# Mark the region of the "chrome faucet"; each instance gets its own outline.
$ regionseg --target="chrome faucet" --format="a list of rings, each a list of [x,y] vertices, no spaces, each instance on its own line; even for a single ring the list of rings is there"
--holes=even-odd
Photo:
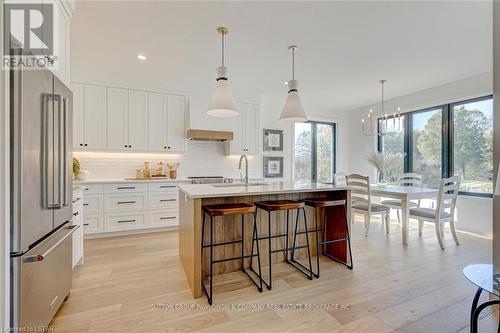
[[[239,162],[239,170],[241,171],[242,163],[243,159],[245,160],[245,177],[244,181],[247,186],[248,184],[248,160],[246,155],[244,154],[243,153],[240,157]],[[240,176],[241,174],[241,172],[240,171]],[[243,179],[242,180],[243,182]]]

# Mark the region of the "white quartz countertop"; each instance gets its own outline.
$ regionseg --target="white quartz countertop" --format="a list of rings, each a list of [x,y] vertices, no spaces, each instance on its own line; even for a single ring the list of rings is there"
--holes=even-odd
[[[300,182],[277,182],[264,185],[253,185],[247,186],[243,184],[185,184],[179,185],[179,189],[185,193],[189,197],[194,199],[201,198],[228,197],[238,196],[257,195],[292,193],[296,193],[319,192],[330,191],[347,190],[347,187],[316,183]]]
[[[154,179],[146,180],[139,179],[141,180],[131,179],[96,179],[80,180],[76,180],[72,183],[75,185],[94,184],[117,183],[145,183],[164,182],[179,183],[186,182],[190,182],[190,180],[186,179],[167,179],[163,178],[159,179]]]

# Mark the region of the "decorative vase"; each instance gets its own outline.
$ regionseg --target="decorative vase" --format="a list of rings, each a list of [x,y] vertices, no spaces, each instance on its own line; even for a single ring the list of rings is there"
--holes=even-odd
[[[387,185],[387,181],[385,177],[385,173],[383,171],[379,170],[378,171],[378,185],[384,186]]]
[[[87,180],[89,177],[89,171],[85,170],[80,170],[78,174],[77,173],[77,178],[80,180]]]

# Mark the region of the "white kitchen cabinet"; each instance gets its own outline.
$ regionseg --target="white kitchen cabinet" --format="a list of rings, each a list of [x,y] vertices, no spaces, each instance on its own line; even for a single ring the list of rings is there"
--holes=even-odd
[[[168,108],[167,131],[167,151],[182,152],[186,149],[185,148],[185,100],[184,96],[174,95],[168,95]]]
[[[128,141],[129,149],[137,151],[148,151],[148,129],[149,111],[148,92],[145,91],[129,90],[128,124]]]
[[[74,141],[74,146],[79,150],[106,150],[106,87],[95,85],[84,84],[83,103],[83,123],[76,126],[83,126],[83,135],[80,141]],[[80,104],[78,100],[76,104]]]
[[[148,150],[148,103],[147,92],[141,91],[109,87],[107,89],[107,149],[113,151],[144,151]]]
[[[84,85],[79,83],[72,83],[71,87],[73,94],[73,147],[75,150],[79,150],[83,149],[83,145],[85,140],[84,135]]]
[[[83,237],[84,232],[83,219],[83,207],[82,203],[83,201],[83,197],[82,190],[78,189],[73,191],[73,210],[72,225],[77,225],[80,227],[72,234],[73,242],[73,248],[72,261],[73,267],[79,264],[83,263]]]
[[[54,73],[60,80],[66,84],[69,84],[70,74],[70,23],[70,17],[68,14],[66,9],[61,1],[55,1],[53,8],[53,17],[56,29],[56,34],[54,37],[54,45],[55,67]]]
[[[128,150],[128,108],[128,99],[129,97],[127,89],[124,89],[108,87],[107,90],[107,146],[108,150]]]
[[[176,95],[170,95],[158,93],[149,93],[149,122],[150,126],[149,139],[149,151],[174,152],[183,152],[185,149],[185,100],[184,96]]]
[[[258,139],[260,138],[259,123],[259,106],[254,104],[245,104],[244,121],[244,125],[243,148],[245,153],[249,155],[256,155],[258,152]]]
[[[260,137],[259,128],[259,106],[255,104],[243,103],[236,103],[240,114],[237,116],[229,118],[231,123],[230,129],[233,133],[233,140],[229,141],[227,145],[227,153],[230,155],[241,155],[239,154],[256,155],[258,152],[258,138]]]
[[[168,118],[167,113],[167,95],[159,93],[149,93],[149,150],[154,151],[165,152],[167,145],[167,130],[166,132]]]

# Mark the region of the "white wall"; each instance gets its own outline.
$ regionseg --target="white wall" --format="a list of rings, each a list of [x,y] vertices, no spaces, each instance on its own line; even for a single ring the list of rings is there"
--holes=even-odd
[[[408,112],[467,99],[492,94],[493,85],[492,80],[492,73],[490,72],[446,84],[403,96],[387,100],[385,107],[389,114],[399,106],[402,112]],[[375,179],[376,173],[375,169],[367,164],[365,158],[365,152],[377,149],[377,137],[363,136],[361,124],[361,119],[366,117],[368,111],[373,108],[375,114],[380,111],[380,103],[359,108],[348,112],[349,116],[348,136],[349,144],[349,157],[348,172],[353,173],[358,173],[369,175]],[[492,236],[492,199],[466,196],[460,196],[457,203],[457,228],[463,230],[474,232],[487,236]]]

